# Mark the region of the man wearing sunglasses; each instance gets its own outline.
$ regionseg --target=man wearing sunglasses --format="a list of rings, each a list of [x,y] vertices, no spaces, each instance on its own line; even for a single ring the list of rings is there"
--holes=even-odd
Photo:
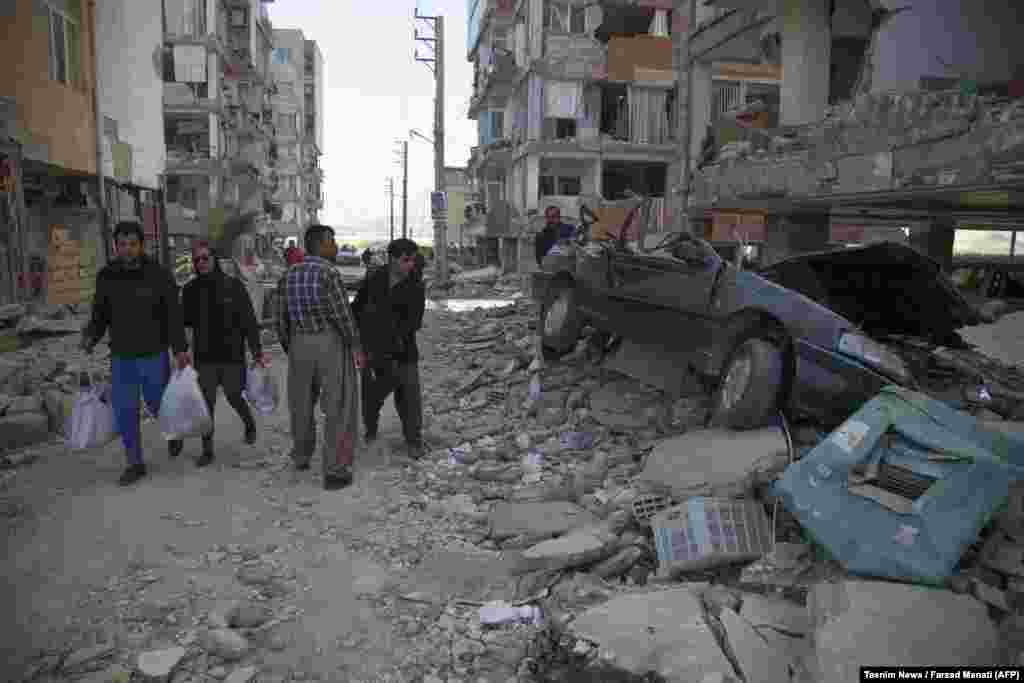
[[[140,432],[139,393],[154,416],[158,414],[161,400],[169,378],[168,346],[174,350],[177,368],[182,369],[190,365],[183,325],[177,285],[169,271],[143,253],[144,235],[141,223],[124,220],[115,226],[114,236],[118,257],[98,273],[90,323],[83,332],[81,346],[88,354],[109,329],[112,373],[112,400],[117,426],[125,448],[128,465],[118,482],[124,487],[133,484],[148,474],[143,458]],[[180,453],[181,441],[168,441],[170,455]]]
[[[184,326],[192,330],[195,364],[202,392],[213,418],[218,386],[222,389],[228,402],[240,416],[245,427],[245,442],[252,445],[257,439],[256,425],[251,409],[242,394],[246,375],[245,348],[247,343],[256,364],[265,367],[266,360],[262,352],[259,327],[249,295],[241,281],[224,273],[206,240],[199,240],[192,244],[192,258],[196,277],[185,286],[182,297]],[[195,463],[200,467],[208,466],[214,459],[213,430],[202,438],[202,453]]]

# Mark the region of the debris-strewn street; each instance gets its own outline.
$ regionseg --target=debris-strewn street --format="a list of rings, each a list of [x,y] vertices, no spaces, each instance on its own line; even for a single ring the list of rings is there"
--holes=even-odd
[[[216,465],[197,470],[198,440],[189,440],[183,457],[171,461],[153,420],[143,428],[151,477],[130,490],[114,484],[123,459],[118,441],[93,451],[71,451],[56,432],[63,423],[82,373],[100,383],[109,372],[104,346],[90,359],[73,348],[84,317],[59,307],[7,312],[32,345],[0,356],[5,445],[2,503],[5,530],[3,680],[62,681],[510,681],[514,680],[855,681],[864,664],[1015,665],[1024,644],[1018,566],[1012,563],[1020,510],[1004,512],[977,539],[944,589],[851,576],[823,550],[830,539],[809,537],[770,486],[827,439],[809,426],[737,432],[704,428],[710,399],[698,390],[674,399],[600,366],[585,339],[567,358],[545,364],[535,358],[536,309],[512,278],[461,285],[430,305],[420,337],[429,456],[417,462],[404,458],[397,416],[388,402],[379,441],[358,456],[356,484],[343,492],[324,492],[315,473],[293,471],[285,409],[263,419],[257,445],[243,445],[241,424],[230,410],[217,411]],[[269,336],[274,371],[283,373],[287,360]]]

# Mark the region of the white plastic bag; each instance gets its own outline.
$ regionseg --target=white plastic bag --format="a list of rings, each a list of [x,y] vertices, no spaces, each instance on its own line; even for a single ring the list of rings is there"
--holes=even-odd
[[[80,450],[103,446],[115,439],[117,435],[113,408],[110,402],[109,385],[100,385],[92,384],[79,392],[65,426],[66,442],[71,449]]]
[[[198,382],[198,376],[193,367],[189,366],[182,370],[174,372],[161,400],[158,419],[161,431],[167,440],[175,440],[208,434],[212,428],[212,422],[209,411]]]
[[[243,393],[255,412],[261,415],[270,415],[277,409],[280,399],[279,387],[275,373],[268,368],[253,366],[247,372],[246,387]]]

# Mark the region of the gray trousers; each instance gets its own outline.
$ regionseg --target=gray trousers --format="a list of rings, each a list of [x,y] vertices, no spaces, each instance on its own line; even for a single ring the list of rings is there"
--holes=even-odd
[[[293,459],[297,465],[309,464],[315,451],[317,439],[314,407],[319,403],[325,417],[325,431],[322,452],[323,476],[330,476],[353,464],[359,431],[359,381],[351,350],[343,345],[338,335],[334,331],[316,334],[298,333],[292,338],[289,351],[288,395],[292,434],[294,442]]]

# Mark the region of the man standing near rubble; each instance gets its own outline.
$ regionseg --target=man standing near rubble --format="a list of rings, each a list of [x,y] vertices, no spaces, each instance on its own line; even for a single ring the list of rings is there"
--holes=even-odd
[[[251,409],[242,394],[246,375],[245,352],[246,342],[257,366],[265,367],[266,363],[260,341],[260,332],[251,300],[242,282],[224,273],[206,241],[201,239],[192,245],[192,259],[196,277],[184,287],[182,298],[184,326],[192,330],[195,363],[201,389],[213,419],[218,387],[222,389],[228,402],[240,416],[245,427],[245,442],[250,445],[256,442],[256,425]],[[202,453],[196,461],[197,467],[205,467],[214,460],[213,429],[202,437]]]
[[[363,389],[362,403],[367,442],[376,438],[380,411],[387,397],[393,393],[395,405],[401,421],[409,456],[416,460],[423,456],[422,432],[422,401],[418,367],[419,357],[415,333],[421,328],[425,307],[425,291],[421,272],[417,266],[419,256],[417,243],[401,237],[388,245],[388,266],[371,272],[362,282],[352,306],[368,355],[368,366],[362,374]]]
[[[148,474],[142,453],[139,406],[140,391],[152,415],[158,415],[163,392],[169,380],[169,347],[175,351],[177,369],[183,369],[191,363],[186,344],[177,284],[169,271],[143,253],[144,233],[140,223],[125,220],[115,226],[114,235],[118,258],[98,272],[91,319],[83,334],[81,346],[89,354],[109,328],[112,372],[112,401],[117,426],[125,447],[128,465],[118,482],[123,486],[131,485]],[[181,452],[181,440],[168,441],[169,453],[173,457]]]
[[[357,369],[365,368],[366,362],[341,275],[335,264],[338,252],[333,228],[323,225],[313,225],[305,233],[305,260],[289,268],[279,286],[277,320],[278,337],[289,358],[288,393],[292,435],[295,443],[292,457],[297,470],[308,470],[316,444],[316,428],[314,410],[318,400],[325,415],[325,441],[322,451],[324,490],[338,490],[351,484],[353,480],[352,468],[358,435],[359,413],[359,393]]]
[[[541,266],[544,257],[558,241],[572,239],[575,230],[573,226],[562,222],[560,210],[557,206],[552,205],[545,208],[545,226],[537,235],[535,241],[535,253],[537,265]]]

